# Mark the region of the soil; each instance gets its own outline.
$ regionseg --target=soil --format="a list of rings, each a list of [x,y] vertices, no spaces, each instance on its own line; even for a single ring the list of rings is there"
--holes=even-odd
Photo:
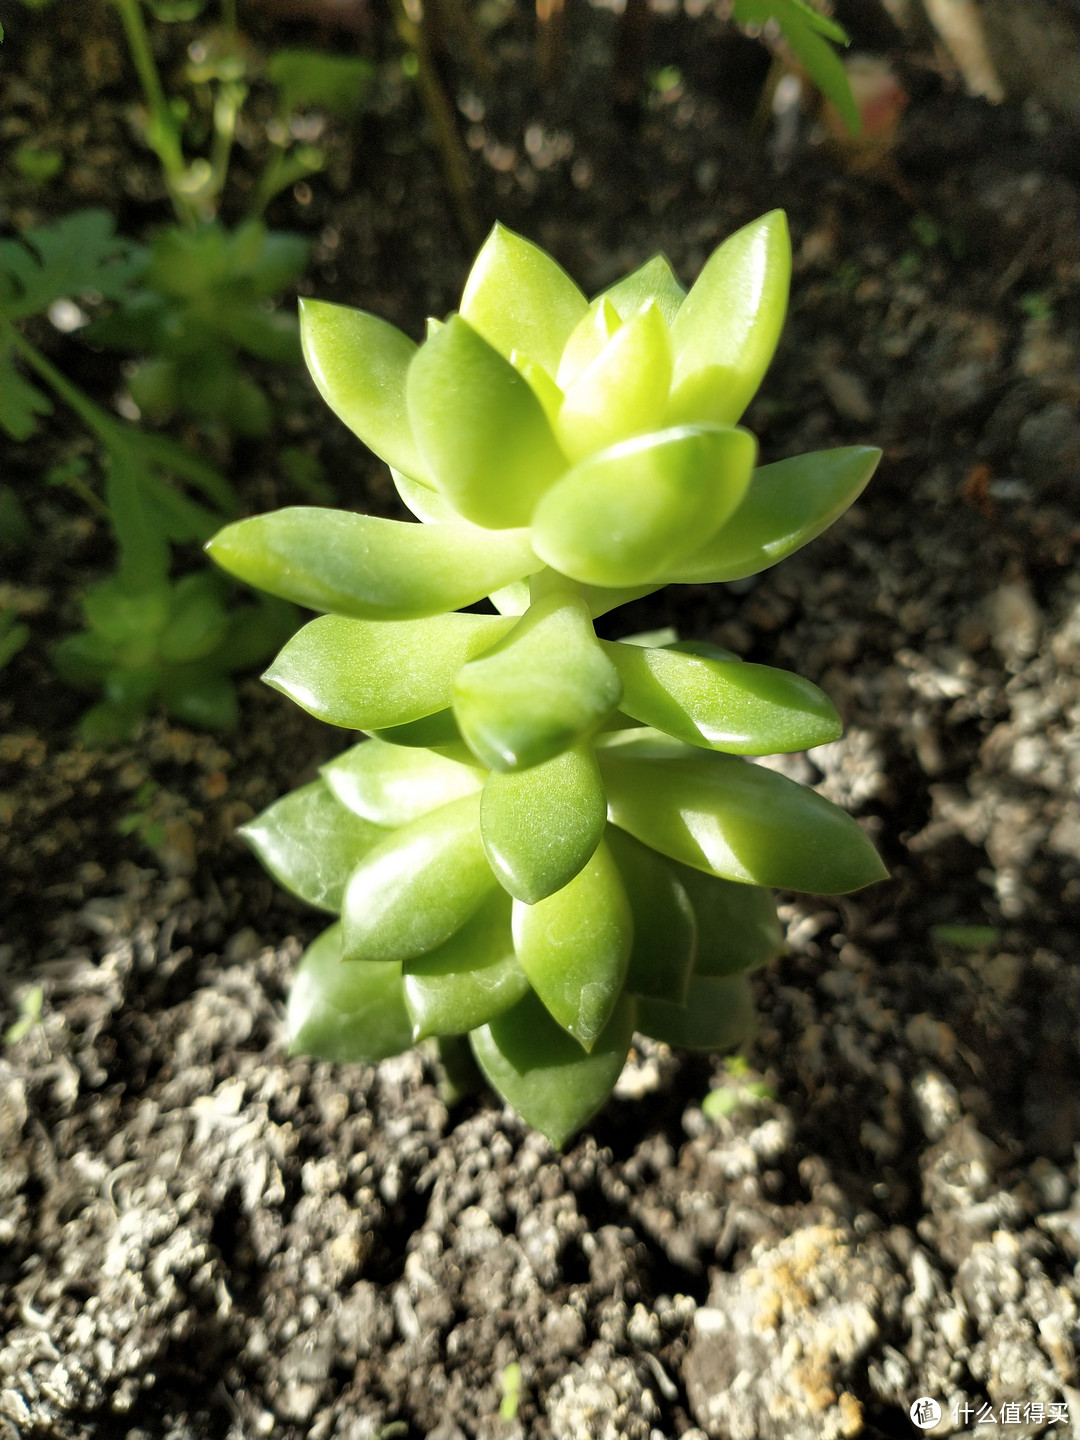
[[[761,1026],[741,1065],[640,1043],[607,1109],[560,1155],[487,1095],[447,1108],[433,1057],[421,1049],[375,1067],[326,1065],[284,1055],[282,1012],[292,966],[321,923],[266,879],[232,830],[349,741],[249,679],[238,733],[208,738],[152,717],[134,745],[95,753],[71,738],[80,703],[49,671],[47,643],[77,625],[77,590],[109,564],[108,538],[73,496],[41,485],[43,471],[85,443],[61,413],[6,468],[42,542],[9,555],[5,592],[28,614],[33,638],[9,666],[2,704],[7,923],[2,1023],[30,1020],[0,1055],[0,1437],[69,1440],[512,1440],[908,1436],[919,1396],[941,1405],[937,1435],[1066,1437],[1080,1428],[1078,1112],[1080,639],[1077,380],[1078,176],[1068,128],[1035,99],[994,106],[962,96],[927,51],[882,36],[911,99],[891,151],[822,144],[808,119],[783,152],[755,139],[751,119],[763,65],[756,46],[672,6],[654,14],[648,64],[677,68],[639,109],[615,102],[610,81],[615,15],[578,7],[559,89],[538,91],[524,6],[492,38],[493,82],[456,77],[480,229],[496,216],[548,247],[591,294],[659,249],[688,282],[724,235],[772,206],[788,210],[796,254],[791,314],[777,360],[748,418],[767,459],[837,444],[880,443],[886,457],[863,499],[824,537],[771,572],[734,586],[679,587],[608,617],[609,636],[664,624],[809,676],[832,695],[847,723],[842,741],[773,763],[851,809],[881,846],[893,878],[851,898],[781,896],[789,949],[755,978]],[[305,290],[382,313],[411,332],[453,307],[470,259],[412,88],[388,58],[358,132],[333,131],[328,172],[279,200],[269,218],[316,241]],[[9,177],[9,218],[21,226],[84,204],[107,204],[129,234],[168,218],[156,172],[129,123],[134,93],[113,28],[64,3],[38,15],[6,7],[7,132],[62,149],[67,168],[51,185]],[[295,375],[271,375],[282,438],[322,459],[339,504],[396,514],[389,480]],[[304,499],[275,468],[273,445],[244,444],[229,461],[251,511]],[[60,364],[106,403],[122,380],[112,361],[43,325],[33,332]],[[256,40],[355,46],[356,30],[313,29],[303,6],[251,7]],[[170,82],[193,30],[163,32]],[[238,158],[237,206],[258,140]],[[373,20],[365,44],[393,48]]]

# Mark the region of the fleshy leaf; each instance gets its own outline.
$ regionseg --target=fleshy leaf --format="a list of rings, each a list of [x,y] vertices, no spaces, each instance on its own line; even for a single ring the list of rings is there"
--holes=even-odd
[[[490,647],[515,624],[512,618],[457,613],[410,621],[369,621],[326,615],[306,624],[285,646],[262,678],[310,713],[327,722],[358,730],[380,730],[423,718],[449,706],[454,676],[461,666]]]
[[[412,1020],[406,1007],[400,963],[349,965],[342,962],[342,926],[337,923],[324,932],[303,954],[289,996],[286,1019],[289,1052],[339,1063],[374,1062],[405,1051],[412,1045]]]
[[[445,708],[416,720],[395,726],[367,730],[370,736],[395,746],[436,750],[442,755],[449,749],[458,749],[468,756],[468,763],[473,763],[473,757],[464,745],[452,709]],[[460,758],[454,755],[449,758]]]
[[[606,799],[594,753],[588,744],[570,749],[541,764],[511,773],[490,772],[485,783],[481,803],[481,830],[486,853],[500,884],[516,898],[532,905],[562,888],[580,871],[595,851],[606,825]]]
[[[221,530],[205,547],[220,566],[257,588],[313,609],[372,620],[404,620],[436,615],[475,603],[493,590],[542,567],[530,549],[528,530],[491,532],[466,524],[426,526],[318,507],[291,507],[234,523]]]
[[[847,893],[886,877],[887,872],[868,838],[848,814],[819,795],[773,771],[733,756],[712,752],[652,759],[652,740],[639,741],[632,736],[621,744],[597,750],[609,798],[609,819],[655,849],[690,866],[734,881],[823,894]]]
[[[666,324],[656,303],[650,303],[623,324],[591,363],[581,371],[565,394],[555,427],[559,442],[572,462],[627,438],[660,428],[665,414],[672,372],[671,344]]]
[[[649,300],[655,300],[665,321],[672,325],[687,293],[678,280],[665,256],[658,254],[604,292],[603,297],[613,304],[623,320],[627,320]]]
[[[587,1055],[577,1042],[552,1019],[537,996],[528,994],[508,1012],[470,1035],[474,1054],[489,1084],[530,1124],[558,1149],[602,1107],[619,1077],[629,1051],[635,1025],[636,1003],[630,995],[622,994],[605,1029]]]
[[[375,316],[351,307],[303,298],[299,301],[301,339],[305,360],[321,396],[340,419],[384,461],[419,481],[429,477],[412,434],[406,402],[406,373],[418,346],[398,329]]]
[[[731,235],[712,255],[681,306],[670,331],[675,359],[669,424],[709,422],[731,424],[738,420],[761,383],[777,344],[785,316],[791,272],[790,242],[784,213],[776,209]]]
[[[424,344],[409,369],[407,388],[409,412],[414,433],[437,489],[465,519],[487,528],[511,528],[528,524],[538,499],[567,466],[542,405],[527,380],[510,363],[459,316],[452,316],[438,333]]]
[[[353,872],[346,889],[342,911],[345,959],[372,962],[404,961],[429,952],[449,939],[477,910],[497,883],[486,859],[480,839],[479,794],[448,804],[398,829],[370,851]]]
[[[585,297],[561,267],[543,250],[500,224],[496,224],[477,256],[465,286],[459,313],[506,358],[517,348],[554,376],[567,339],[588,306]]]
[[[498,890],[455,935],[427,954],[404,962],[405,999],[414,1023],[414,1041],[433,1035],[464,1034],[485,1024],[517,1003],[529,989],[528,981],[515,954],[510,921],[511,901],[504,891]]]
[[[429,750],[397,746],[374,739],[355,746],[321,767],[320,774],[338,801],[356,814],[376,825],[392,828],[407,824],[437,808],[482,789],[484,774],[475,768],[449,760]]]
[[[560,360],[556,377],[558,387],[564,392],[570,388],[581,373],[597,357],[623,324],[617,308],[606,296],[600,296],[592,302],[569,337]]]
[[[625,983],[627,992],[680,1004],[684,1000],[697,953],[698,924],[688,891],[670,862],[617,827],[607,827],[606,841],[618,868],[633,915],[633,941]]]
[[[622,711],[641,722],[695,745],[736,754],[760,755],[798,751],[835,740],[842,732],[841,721],[828,697],[809,681],[787,671],[737,660],[718,660],[671,650],[601,642],[623,681]]]
[[[394,485],[402,502],[415,517],[425,524],[461,524],[461,517],[439,492],[427,485],[413,479],[392,468],[391,474]]]
[[[694,970],[696,976],[716,978],[749,970],[766,963],[783,952],[785,939],[772,892],[764,888],[722,880],[686,866],[675,864],[672,869],[689,896],[697,921],[698,941]]]
[[[587,584],[601,586],[636,586],[658,578],[699,545],[701,536],[714,533],[738,506],[746,490],[756,455],[756,441],[748,431],[726,427],[684,426],[638,437],[597,453],[575,465],[542,499],[533,518],[532,548],[555,570]]]
[[[478,758],[492,770],[518,769],[550,759],[589,735],[616,707],[622,690],[616,672],[597,642],[586,605],[575,596],[556,592],[536,602],[505,638],[474,662],[460,668],[453,683],[455,713],[461,733]]]
[[[284,796],[238,830],[270,873],[286,888],[315,907],[336,913],[341,907],[345,886],[352,871],[374,845],[386,837],[386,831],[350,811],[338,802],[321,778]]]
[[[756,1019],[752,993],[746,977],[741,975],[717,978],[696,976],[691,977],[685,1006],[659,1000],[639,999],[637,1028],[642,1033],[676,1048],[704,1052],[730,1049],[740,1044],[754,1032]]]
[[[554,1019],[584,1048],[590,1051],[608,1022],[623,986],[633,937],[632,913],[616,866],[605,844],[601,843],[585,867],[563,888],[532,906],[515,900],[513,910],[513,933],[517,955],[530,984]]]
[[[665,577],[668,582],[706,583],[741,579],[769,568],[821,534],[856,500],[876,468],[882,452],[874,447],[856,446],[803,454],[756,469],[744,499],[727,524],[699,549],[672,566]]]

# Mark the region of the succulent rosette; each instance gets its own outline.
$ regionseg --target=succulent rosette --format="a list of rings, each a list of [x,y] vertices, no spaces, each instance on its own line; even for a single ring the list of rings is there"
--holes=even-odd
[[[763,378],[781,331],[791,271],[785,216],[776,211],[734,234],[713,254],[688,294],[659,255],[591,301],[542,249],[497,225],[474,262],[457,314],[432,323],[421,346],[378,317],[340,305],[303,301],[300,328],[309,369],[329,406],[390,467],[399,495],[420,524],[316,508],[291,508],[229,525],[208,546],[224,569],[276,595],[325,613],[293,636],[264,678],[315,716],[368,736],[244,829],[269,871],[301,898],[340,917],[304,954],[289,1003],[292,1048],[336,1060],[381,1059],[427,1036],[465,1036],[491,1085],[558,1146],[589,1119],[613,1088],[636,1030],[677,1046],[709,1050],[739,1044],[754,1024],[747,974],[782,948],[770,887],[825,893],[854,891],[886,873],[855,820],[825,799],[746,757],[801,750],[838,738],[841,722],[827,696],[805,679],[666,632],[611,643],[596,637],[594,618],[666,584],[739,580],[775,564],[823,531],[861,493],[881,453],[865,446],[829,450],[756,467],[757,441],[737,423]],[[466,611],[487,596],[495,614]]]

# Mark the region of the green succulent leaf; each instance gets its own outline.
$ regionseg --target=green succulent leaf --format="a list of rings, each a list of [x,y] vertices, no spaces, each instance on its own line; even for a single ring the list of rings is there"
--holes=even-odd
[[[670,330],[675,360],[668,424],[703,423],[733,424],[738,420],[758,388],[772,358],[785,317],[791,270],[790,242],[784,212],[776,210],[736,232],[713,253],[680,308]]]
[[[756,1024],[752,992],[745,976],[738,975],[719,978],[695,976],[690,981],[685,1005],[676,1005],[662,1000],[642,999],[638,1001],[637,1027],[641,1033],[680,1049],[706,1052],[730,1049],[740,1044],[753,1034]]]
[[[681,1004],[685,999],[698,948],[698,921],[686,887],[672,864],[616,826],[607,826],[606,841],[617,866],[632,911],[633,941],[625,983],[626,990],[635,995]]]
[[[461,516],[438,491],[425,484],[415,480],[395,469],[391,469],[392,480],[400,498],[408,510],[419,520],[425,524],[443,524],[462,525]]]
[[[627,438],[658,428],[663,423],[672,373],[671,345],[667,325],[657,304],[650,302],[624,322],[595,358],[579,373],[565,395],[554,427],[561,447],[573,462]]]
[[[486,531],[470,525],[425,526],[317,507],[292,507],[234,523],[218,533],[206,547],[221,567],[256,587],[308,607],[363,619],[405,620],[437,615],[473,604],[493,590],[540,568],[525,530]]]
[[[326,302],[301,299],[300,304],[300,332],[305,360],[321,396],[334,412],[377,456],[415,480],[431,479],[412,435],[406,400],[406,374],[418,347],[396,327],[366,312]]]
[[[717,978],[746,971],[768,962],[783,952],[785,939],[772,892],[764,888],[722,880],[686,866],[675,864],[673,870],[689,897],[696,918],[698,939],[694,974],[700,977]]]
[[[589,861],[567,885],[533,906],[514,900],[513,929],[516,953],[530,984],[554,1019],[586,1050],[591,1050],[606,1026],[622,990],[633,939],[633,916],[615,862],[602,841]]]
[[[567,339],[587,308],[587,301],[573,281],[544,251],[502,225],[496,224],[477,256],[466,283],[459,314],[508,360],[515,349],[522,352],[554,377]]]
[[[697,425],[676,427],[626,441],[580,461],[542,497],[533,518],[532,547],[553,569],[587,584],[601,586],[636,586],[657,579],[700,544],[701,536],[713,534],[740,504],[750,479],[756,453],[756,441],[748,431],[726,427]]]
[[[395,726],[369,730],[368,734],[391,745],[434,750],[445,755],[448,751],[461,752],[452,754],[448,758],[461,760],[469,764],[474,764],[475,760],[461,738],[452,708],[446,708],[416,720]]]
[[[597,750],[608,794],[610,819],[648,845],[692,867],[738,882],[824,894],[848,893],[888,875],[870,841],[848,814],[811,790],[761,766],[719,752],[659,757],[652,741],[631,738],[620,745]]]
[[[460,668],[453,682],[454,708],[461,733],[478,758],[491,769],[503,770],[523,768],[551,759],[593,732],[617,705],[622,691],[615,669],[599,646],[585,602],[565,592],[554,592],[536,602],[509,633],[480,658]],[[497,623],[515,624],[506,617]]]
[[[402,747],[372,739],[355,746],[321,767],[320,774],[338,801],[356,814],[376,825],[393,828],[407,824],[436,809],[480,790],[484,782],[482,773],[473,767],[456,763],[428,750]]]
[[[590,859],[603,834],[606,822],[606,799],[596,759],[590,745],[580,745],[536,766],[509,773],[491,772],[484,784],[481,806],[481,832],[488,859],[501,885],[515,898],[532,905],[564,887]]]
[[[479,794],[447,804],[396,830],[367,852],[348,880],[342,908],[345,959],[367,962],[402,961],[426,954],[449,939],[475,913],[497,884],[486,858],[480,838]]]
[[[515,625],[512,618],[467,614],[451,614],[419,620],[369,621],[325,615],[304,626],[287,644],[262,678],[316,717],[347,728],[370,731],[399,726],[428,716],[449,706],[454,678],[462,665],[489,648]]]
[[[756,469],[744,499],[726,525],[701,547],[671,567],[665,578],[670,582],[703,583],[741,579],[769,568],[821,534],[857,499],[876,468],[882,452],[874,447],[856,446],[803,454]]]
[[[493,1089],[558,1149],[603,1106],[617,1081],[628,1054],[635,1026],[636,1004],[632,997],[622,994],[605,1029],[588,1053],[551,1018],[538,997],[530,993],[511,1009],[470,1036],[477,1062]]]
[[[627,320],[650,300],[655,301],[669,327],[673,324],[687,292],[678,280],[665,256],[658,254],[605,291],[603,295],[616,309],[622,319]]]
[[[289,1053],[340,1063],[374,1062],[405,1051],[412,1045],[412,1019],[406,1007],[400,963],[353,965],[342,962],[342,926],[335,923],[304,952],[289,995],[286,1019]]]
[[[561,357],[556,376],[557,388],[562,392],[568,390],[579,376],[597,357],[621,327],[622,321],[618,309],[612,301],[602,294],[592,302],[569,336]]]
[[[315,907],[335,913],[340,910],[346,882],[358,863],[377,842],[386,838],[386,831],[359,817],[339,803],[321,778],[284,796],[238,831],[259,857],[266,869],[287,889]]]
[[[648,648],[620,643],[601,642],[623,681],[622,711],[646,725],[659,729],[691,744],[735,754],[754,755],[793,752],[833,741],[842,733],[842,723],[832,703],[814,684],[787,671],[735,660],[720,660],[658,648]]]
[[[515,953],[510,922],[511,898],[498,889],[456,934],[428,954],[406,961],[403,968],[406,1003],[414,1022],[414,1041],[433,1035],[462,1035],[489,1022],[520,1001],[530,987]]]
[[[409,369],[407,383],[408,406],[414,435],[437,489],[465,519],[487,528],[511,528],[528,524],[537,500],[567,466],[540,401],[524,376],[461,317],[454,316],[421,347]]]

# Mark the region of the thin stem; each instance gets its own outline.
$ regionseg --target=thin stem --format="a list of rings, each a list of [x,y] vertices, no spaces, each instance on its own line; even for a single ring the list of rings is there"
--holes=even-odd
[[[13,326],[6,323],[3,327],[8,343],[78,416],[106,447],[111,448],[118,443],[124,444],[122,429],[106,412],[69,381],[44,355]]]
[[[184,224],[193,225],[196,219],[194,211],[180,190],[186,168],[179,133],[174,116],[163,91],[138,0],[112,0],[124,27],[130,54],[141,83],[149,112],[146,138],[162,164],[174,209],[178,217]]]

